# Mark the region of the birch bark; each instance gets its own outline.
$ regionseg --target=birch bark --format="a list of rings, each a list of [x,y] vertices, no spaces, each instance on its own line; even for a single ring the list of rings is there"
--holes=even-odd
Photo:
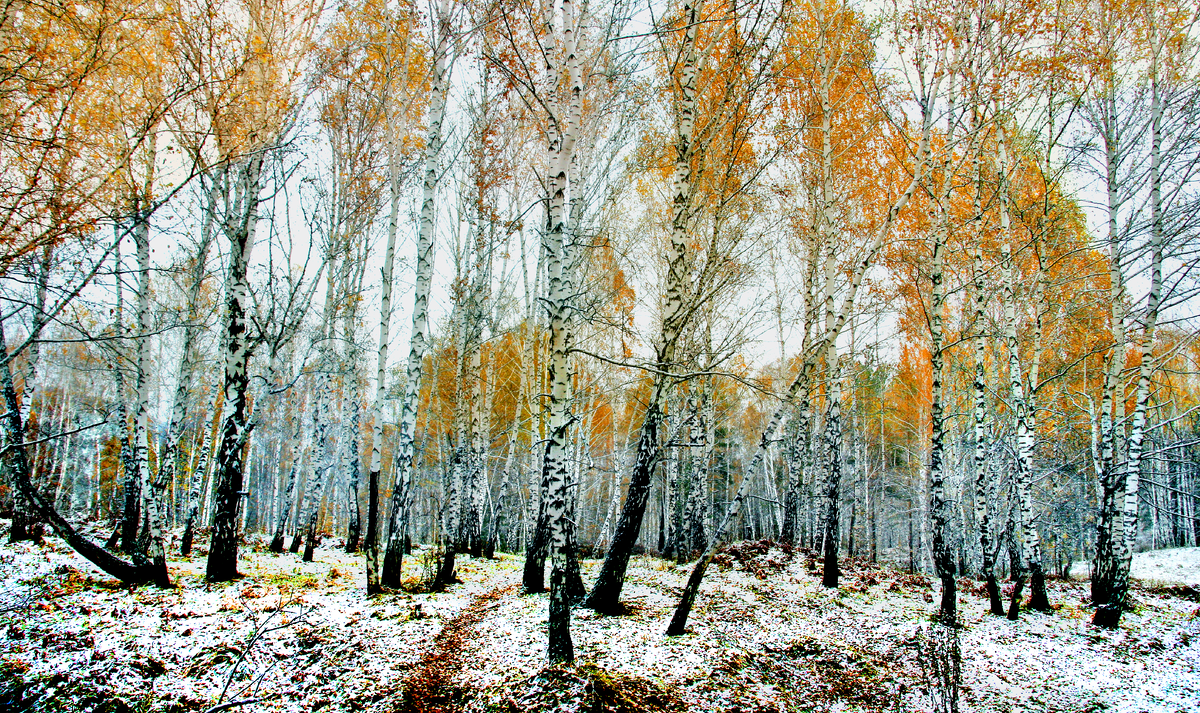
[[[224,317],[224,400],[220,447],[216,462],[214,527],[206,571],[208,579],[215,582],[229,581],[237,577],[238,537],[238,509],[243,492],[243,451],[252,430],[247,418],[247,396],[249,381],[250,342],[247,333],[246,311],[249,299],[248,265],[256,226],[265,149],[260,149],[249,156],[238,170],[236,209],[224,219],[223,229],[230,242]]]
[[[546,63],[543,80],[545,98],[557,95],[564,68],[569,82],[565,113],[556,100],[547,103],[553,107],[548,122],[546,229],[542,239],[546,255],[547,281],[546,306],[548,321],[548,349],[547,376],[550,387],[550,403],[545,452],[542,468],[546,499],[544,510],[547,524],[548,552],[551,564],[548,628],[548,658],[552,664],[573,662],[575,655],[570,633],[570,606],[568,586],[569,561],[574,559],[571,534],[567,521],[569,514],[569,462],[572,384],[569,369],[569,351],[573,337],[571,306],[572,286],[570,246],[566,245],[565,213],[568,178],[580,129],[583,95],[582,67],[577,52],[579,22],[574,0],[562,0],[560,21],[552,3],[544,8],[541,42]]]
[[[1149,25],[1152,45],[1151,84],[1150,159],[1149,177],[1151,194],[1150,203],[1151,213],[1150,248],[1151,260],[1150,281],[1140,346],[1141,355],[1135,399],[1123,477],[1123,502],[1121,511],[1116,511],[1116,499],[1121,493],[1114,486],[1112,523],[1120,523],[1123,536],[1118,540],[1115,531],[1111,536],[1111,560],[1107,596],[1098,601],[1092,623],[1109,628],[1116,628],[1127,601],[1131,561],[1138,530],[1139,483],[1150,395],[1150,383],[1155,369],[1154,338],[1161,302],[1164,229],[1161,141],[1163,113],[1158,61],[1162,47],[1158,39],[1158,30],[1151,5]]]
[[[932,128],[932,106],[938,95],[942,79],[941,73],[936,69],[928,79],[922,71],[922,129],[916,152],[917,161],[912,180],[889,209],[875,234],[864,258],[855,268],[846,293],[832,327],[812,350],[801,349],[806,356],[804,364],[784,395],[783,402],[772,416],[760,439],[754,456],[721,524],[715,531],[705,551],[697,561],[689,578],[666,633],[671,636],[685,633],[687,620],[706,570],[726,534],[732,521],[740,515],[742,504],[747,494],[751,474],[761,468],[764,456],[775,441],[798,395],[808,391],[816,364],[815,354],[826,352],[829,342],[836,340],[853,308],[857,294],[867,271],[873,263],[900,212],[906,207],[922,181],[929,161],[928,150]],[[934,66],[940,67],[944,58],[944,50],[940,50]]]
[[[404,541],[408,523],[408,510],[411,504],[411,488],[416,420],[423,366],[429,338],[428,306],[433,267],[435,201],[439,175],[438,164],[443,144],[442,129],[451,56],[451,5],[449,0],[442,0],[434,18],[436,35],[428,112],[428,128],[425,142],[423,192],[417,243],[417,265],[415,279],[413,317],[406,371],[406,380],[394,457],[395,480],[389,517],[389,532],[380,577],[381,586],[396,589],[400,588]]]
[[[134,453],[146,522],[146,547],[138,547],[148,555],[156,585],[165,588],[171,587],[166,561],[162,522],[160,516],[160,493],[151,480],[149,461],[149,413],[151,338],[150,311],[150,258],[149,213],[145,209],[137,212],[137,224],[133,230],[138,262],[138,305],[137,310],[138,332],[138,346],[136,364],[136,418]],[[155,152],[151,148],[151,162]]]
[[[682,9],[686,24],[680,54],[682,65],[678,91],[671,230],[667,259],[666,287],[661,307],[661,329],[655,351],[655,370],[652,389],[641,428],[629,487],[613,538],[595,585],[584,605],[599,612],[616,613],[621,611],[620,597],[630,556],[639,533],[650,491],[652,473],[659,456],[659,430],[663,417],[663,405],[669,384],[665,374],[674,361],[677,342],[689,315],[683,306],[689,278],[687,269],[688,241],[691,219],[693,137],[696,109],[696,83],[698,59],[696,40],[701,0],[688,0]]]

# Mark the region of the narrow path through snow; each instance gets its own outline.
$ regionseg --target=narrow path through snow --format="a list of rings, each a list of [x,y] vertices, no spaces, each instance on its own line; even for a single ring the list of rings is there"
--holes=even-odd
[[[403,699],[397,713],[452,713],[461,709],[463,704],[461,691],[450,684],[461,667],[461,660],[468,638],[488,612],[498,607],[505,596],[511,595],[517,590],[517,584],[494,589],[479,596],[458,615],[446,623],[434,640],[431,648],[424,653],[415,670],[404,683]]]

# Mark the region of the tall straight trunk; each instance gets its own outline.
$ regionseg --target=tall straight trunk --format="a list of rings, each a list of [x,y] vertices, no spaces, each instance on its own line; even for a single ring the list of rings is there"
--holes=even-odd
[[[356,386],[352,385],[349,407],[351,412],[347,427],[344,431],[343,458],[343,472],[348,474],[347,499],[348,528],[345,548],[347,553],[358,553],[361,532],[361,512],[359,502],[359,484],[361,468],[359,431],[361,408]]]
[[[707,547],[707,534],[705,520],[707,509],[706,483],[708,467],[705,458],[707,454],[707,407],[711,377],[705,377],[700,380],[698,392],[689,399],[689,410],[692,420],[686,453],[684,471],[686,500],[683,506],[682,523],[677,559],[682,563]]]
[[[928,469],[933,558],[937,574],[942,584],[942,595],[939,613],[939,621],[951,627],[956,620],[955,568],[947,540],[948,509],[944,492],[945,458],[944,372],[945,366],[943,317],[945,294],[943,282],[944,255],[949,229],[948,205],[943,201],[939,208],[941,224],[935,229],[931,271],[932,295],[929,320],[932,340],[931,357],[931,427],[932,434]],[[943,179],[949,183],[949,176]]]
[[[988,424],[986,369],[986,337],[984,332],[986,301],[983,273],[982,249],[977,246],[973,259],[974,295],[975,308],[974,323],[974,376],[972,386],[974,401],[973,415],[974,423],[974,444],[973,463],[975,479],[974,484],[974,511],[981,551],[981,576],[985,579],[989,600],[990,612],[995,615],[1003,615],[1004,611],[995,574],[995,550],[992,540],[993,495],[995,490],[988,458],[990,443]]]
[[[202,330],[201,294],[207,267],[208,256],[214,237],[213,225],[216,207],[218,181],[210,177],[211,182],[206,193],[199,241],[190,271],[186,307],[187,311],[183,334],[179,364],[176,370],[176,387],[173,393],[170,419],[158,455],[158,473],[155,479],[156,488],[160,493],[165,486],[175,483],[179,457],[179,444],[187,411],[188,398],[193,386],[196,360],[195,344]]]
[[[582,66],[576,51],[580,25],[574,0],[562,0],[561,26],[556,28],[554,5],[544,8],[540,39],[546,63],[542,79],[548,95],[557,94],[564,68],[569,82],[565,116],[552,108],[548,123],[546,230],[543,239],[546,261],[546,301],[548,336],[547,378],[550,394],[546,444],[542,467],[542,478],[546,485],[544,506],[547,528],[548,552],[551,564],[548,622],[548,658],[551,664],[570,663],[575,659],[570,630],[570,564],[575,558],[574,539],[567,520],[570,515],[569,468],[572,384],[569,368],[569,351],[573,338],[572,298],[574,293],[572,247],[567,245],[565,218],[568,177],[581,127],[583,91]],[[554,60],[561,53],[561,64]]]
[[[836,250],[834,243],[835,203],[833,181],[832,108],[831,91],[835,70],[830,61],[824,24],[824,7],[818,4],[817,21],[820,26],[816,60],[819,73],[818,96],[821,107],[821,134],[822,138],[820,192],[820,208],[817,218],[820,249],[825,252],[824,273],[825,332],[830,332],[835,318],[834,290],[837,273]],[[841,401],[840,378],[836,340],[830,340],[824,355],[827,378],[827,390],[824,437],[825,465],[825,510],[823,540],[823,586],[833,588],[838,586],[838,560],[840,540],[839,524],[842,434],[841,429]]]
[[[677,114],[678,124],[673,185],[672,221],[665,294],[661,307],[661,330],[656,347],[655,370],[650,398],[647,404],[628,490],[615,533],[595,585],[584,605],[599,612],[621,612],[620,597],[630,556],[639,533],[649,494],[653,468],[659,456],[659,430],[669,383],[665,375],[674,360],[677,342],[688,317],[684,303],[689,277],[687,268],[688,238],[691,221],[693,138],[696,108],[696,80],[698,60],[696,49],[696,38],[701,0],[687,0],[683,14],[687,22],[680,54],[683,63],[680,80]]]
[[[682,511],[680,507],[682,492],[681,454],[679,445],[667,445],[662,468],[663,482],[662,492],[663,510],[662,527],[660,531],[659,549],[663,559],[671,559],[675,556],[678,534],[681,530]],[[678,429],[678,416],[672,417],[672,413],[678,414],[678,399],[669,407],[669,411],[665,419],[666,434],[675,434]]]
[[[1099,512],[1097,518],[1097,536],[1091,581],[1091,598],[1098,608],[1108,604],[1119,562],[1119,550],[1125,539],[1123,518],[1119,516],[1117,499],[1124,491],[1124,472],[1118,461],[1120,430],[1117,426],[1123,421],[1125,401],[1121,392],[1120,375],[1126,360],[1126,325],[1125,288],[1121,263],[1123,255],[1118,224],[1120,209],[1118,167],[1120,153],[1125,148],[1118,145],[1116,89],[1111,78],[1107,83],[1102,101],[1103,139],[1105,155],[1107,207],[1108,211],[1107,231],[1110,284],[1110,327],[1113,343],[1106,365],[1102,390],[1099,424],[1100,459],[1097,469],[1100,474]]]
[[[989,467],[990,436],[987,391],[986,349],[987,345],[986,319],[987,297],[983,258],[983,200],[981,123],[979,107],[973,107],[971,118],[971,141],[970,149],[973,166],[973,199],[972,236],[975,246],[972,256],[972,285],[973,309],[971,338],[974,346],[973,397],[973,423],[974,513],[981,553],[981,576],[985,581],[991,615],[1001,616],[1005,613],[995,572],[995,549],[992,539],[995,485],[992,471]]]
[[[1139,483],[1150,394],[1150,382],[1154,372],[1155,357],[1153,351],[1156,326],[1161,302],[1164,229],[1164,215],[1161,185],[1161,127],[1163,111],[1158,74],[1158,55],[1161,50],[1154,18],[1151,14],[1150,25],[1153,46],[1151,84],[1152,97],[1150,134],[1151,150],[1150,164],[1151,212],[1150,249],[1151,257],[1150,289],[1147,297],[1134,408],[1128,443],[1128,453],[1124,466],[1122,510],[1118,513],[1113,502],[1112,522],[1121,522],[1124,537],[1117,541],[1115,532],[1112,541],[1111,583],[1105,600],[1099,601],[1092,623],[1109,628],[1116,628],[1127,601],[1131,561],[1138,530]],[[1114,501],[1121,491],[1114,489]]]
[[[160,514],[161,494],[151,479],[149,460],[149,415],[151,336],[150,313],[150,262],[149,211],[138,210],[137,223],[133,232],[138,260],[138,296],[137,319],[138,324],[136,374],[136,410],[134,452],[146,521],[146,546],[138,548],[148,557],[156,585],[165,588],[171,587],[166,561],[163,528]]]
[[[380,586],[395,589],[400,588],[402,563],[410,502],[415,432],[424,357],[427,351],[429,334],[428,313],[429,293],[433,275],[433,233],[439,158],[443,143],[442,131],[450,58],[450,1],[442,0],[435,19],[437,36],[428,110],[428,127],[424,150],[424,172],[423,193],[417,243],[417,264],[414,289],[413,317],[406,371],[406,380],[394,456],[395,481],[389,517],[389,532],[380,577]]]
[[[381,308],[379,322],[375,391],[372,403],[372,441],[368,475],[367,523],[364,544],[366,559],[367,594],[381,593],[383,588],[381,582],[382,554],[380,546],[380,480],[382,469],[383,431],[383,405],[386,395],[386,378],[391,320],[395,243],[399,225],[400,203],[402,187],[400,177],[401,151],[399,142],[395,99],[389,95],[385,101],[390,200],[387,239],[381,271]],[[412,45],[409,41],[406,45],[401,70],[402,86],[407,86],[410,50]]]
[[[110,366],[116,387],[117,415],[117,426],[119,433],[121,471],[124,477],[122,518],[119,524],[120,550],[131,555],[137,553],[137,535],[141,517],[141,499],[140,483],[133,453],[133,445],[130,434],[124,371],[120,362],[120,346],[125,336],[122,276],[123,271],[120,246],[126,228],[116,224],[117,239],[114,251],[114,278],[115,296],[114,329],[117,339],[114,343],[118,352]]]
[[[545,590],[544,574],[548,537],[548,524],[545,517],[545,500],[546,484],[542,477],[543,471],[540,455],[531,459],[532,465],[529,475],[530,507],[528,521],[533,527],[527,539],[522,581],[522,590],[527,593],[539,593]],[[529,373],[541,355],[542,340],[540,336],[540,311],[535,312],[535,293],[540,294],[546,259],[545,246],[539,246],[537,263],[533,280],[526,279],[526,294],[528,309],[524,327],[525,337],[525,351],[522,361],[523,378],[528,385],[526,393],[529,397],[545,391],[541,383],[542,375],[535,376]],[[527,401],[531,421],[535,421],[531,441],[544,442],[545,407],[543,399],[537,398],[536,414],[533,400]]]
[[[313,411],[313,441],[316,452],[311,471],[307,476],[302,506],[299,512],[297,527],[290,550],[294,553],[298,552],[302,543],[304,547],[303,561],[311,561],[316,546],[317,522],[326,481],[330,479],[335,467],[333,450],[329,446],[329,425],[332,420],[333,380],[331,375],[327,372],[319,375],[315,405]]]
[[[225,228],[230,245],[225,301],[224,348],[224,398],[221,438],[216,465],[214,526],[207,566],[207,578],[213,582],[230,581],[237,577],[238,539],[238,510],[243,491],[243,451],[253,429],[247,418],[247,396],[249,381],[250,344],[247,333],[246,311],[249,299],[248,266],[253,243],[261,186],[261,176],[265,148],[255,151],[239,169],[236,213],[227,218]]]
[[[827,395],[825,433],[826,480],[822,583],[827,588],[838,587],[839,574],[838,561],[840,541],[839,514],[840,507],[841,453],[841,388],[837,349],[834,342],[830,342],[826,357],[827,379]]]
[[[1049,609],[1041,563],[1039,534],[1033,519],[1031,486],[1033,463],[1032,390],[1036,383],[1036,367],[1038,346],[1035,342],[1028,385],[1020,361],[1016,309],[1016,266],[1012,254],[1007,174],[1008,168],[1007,139],[1004,126],[998,126],[998,148],[1001,194],[999,202],[1000,210],[1001,251],[1005,274],[1003,290],[1005,325],[1005,336],[1010,385],[1015,413],[1017,448],[1015,486],[1022,538],[1020,557],[1022,568],[1017,580],[1022,585],[1027,572],[1030,579],[1032,596],[1030,606],[1043,611]],[[1010,605],[1010,615],[1017,611],[1016,602],[1022,587],[1014,588],[1014,603]]]
[[[473,557],[479,557],[483,548],[481,542],[484,494],[488,487],[486,462],[487,454],[485,442],[489,440],[485,425],[488,421],[484,415],[487,404],[483,390],[482,349],[482,331],[485,312],[483,301],[486,295],[487,283],[490,278],[490,269],[481,269],[476,265],[475,284],[472,288],[470,317],[471,321],[467,335],[469,342],[467,350],[467,383],[470,389],[468,401],[468,433],[465,445],[467,455],[463,499],[463,541]],[[478,251],[485,246],[480,245],[476,248],[478,260]],[[491,396],[490,388],[487,397]]]

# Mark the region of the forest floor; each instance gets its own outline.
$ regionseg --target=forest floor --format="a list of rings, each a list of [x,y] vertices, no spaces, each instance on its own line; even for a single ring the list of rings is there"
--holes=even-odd
[[[545,667],[546,595],[520,595],[521,558],[504,555],[493,561],[459,558],[460,583],[445,592],[365,597],[361,558],[322,546],[313,562],[267,552],[258,539],[243,548],[239,582],[206,585],[203,553],[169,562],[176,588],[128,590],[95,570],[53,536],[43,543],[0,544],[0,711],[202,712],[218,704],[254,700],[226,710],[250,712],[290,711],[506,711],[931,711],[933,644],[929,631],[936,593],[927,578],[855,560],[846,564],[840,590],[822,588],[815,559],[763,543],[740,543],[719,555],[702,587],[686,636],[666,637],[664,631],[691,568],[643,555],[632,559],[624,594],[629,614],[615,617],[574,609],[572,631],[578,666]],[[1114,632],[1091,627],[1086,582],[1051,580],[1052,614],[1023,613],[1018,622],[986,615],[982,586],[964,579],[960,584],[962,695],[965,711],[1188,712],[1200,710],[1200,607],[1195,582],[1179,576],[1136,585],[1133,608]],[[418,582],[424,564],[419,553],[406,559],[406,575]],[[1193,561],[1200,551],[1175,551],[1176,559]],[[584,561],[585,582],[599,562]]]

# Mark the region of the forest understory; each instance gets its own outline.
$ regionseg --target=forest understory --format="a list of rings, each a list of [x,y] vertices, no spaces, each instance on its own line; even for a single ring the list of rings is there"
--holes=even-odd
[[[926,711],[939,691],[931,666],[930,622],[936,612],[937,586],[926,577],[856,559],[843,562],[843,587],[823,589],[816,555],[763,542],[739,542],[718,554],[683,637],[663,635],[690,568],[651,556],[634,557],[625,590],[626,616],[602,616],[578,607],[571,618],[577,665],[546,668],[546,595],[521,595],[521,556],[459,560],[458,583],[439,593],[365,594],[361,562],[328,540],[312,562],[267,552],[266,542],[251,537],[239,567],[242,577],[232,583],[208,584],[204,578],[205,539],[190,558],[171,559],[175,589],[126,588],[98,572],[53,535],[41,543],[0,544],[0,709],[8,711],[88,711],[98,713],[213,711],[729,711]],[[1093,627],[1085,579],[1049,581],[1054,612],[1025,612],[1017,622],[989,615],[983,585],[960,579],[961,709],[980,711],[1195,711],[1200,699],[1200,548],[1183,548],[1136,555],[1133,574],[1157,578],[1134,581],[1132,605],[1116,631]],[[406,584],[419,590],[429,552],[420,548],[405,560]],[[583,560],[584,578],[593,575],[600,561]]]

